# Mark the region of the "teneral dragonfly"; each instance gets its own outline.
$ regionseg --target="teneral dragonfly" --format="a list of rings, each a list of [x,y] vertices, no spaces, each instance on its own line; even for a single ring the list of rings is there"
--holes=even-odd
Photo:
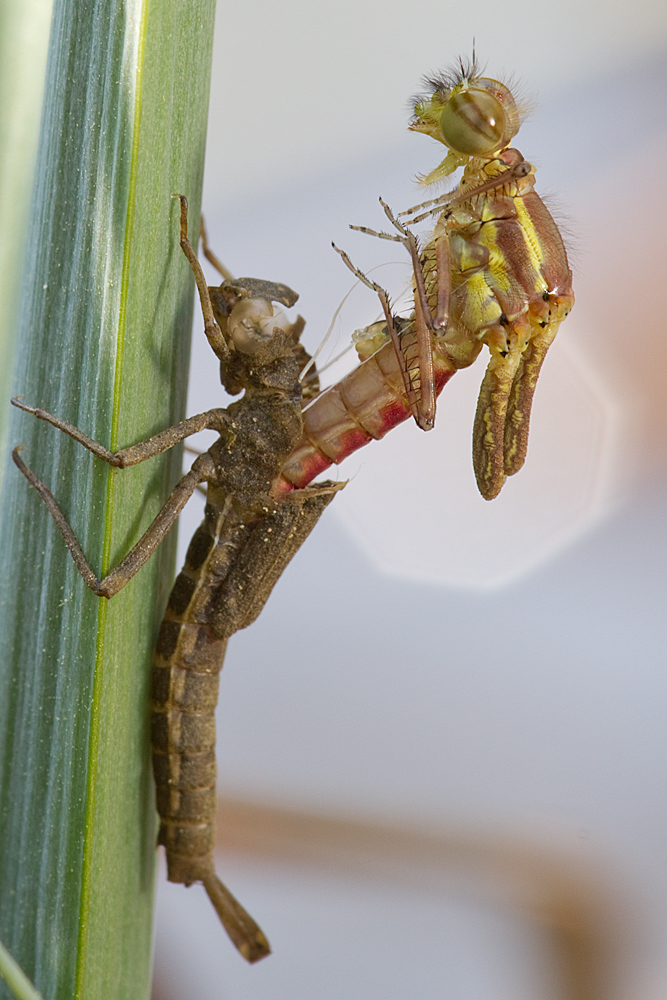
[[[510,143],[520,128],[522,113],[507,85],[482,75],[474,59],[468,63],[462,59],[454,70],[426,80],[428,95],[416,99],[410,129],[430,136],[449,148],[445,159],[421,181],[428,186],[464,167],[458,188],[395,216],[381,202],[396,232],[384,233],[353,225],[362,232],[403,243],[411,255],[414,273],[414,310],[408,321],[393,315],[388,294],[354,267],[345,253],[338,251],[357,276],[379,294],[386,321],[369,330],[368,342],[374,350],[383,339],[391,342],[332,391],[306,408],[304,440],[283,471],[287,484],[302,485],[315,474],[412,415],[424,431],[434,426],[436,396],[454,372],[473,363],[486,343],[491,356],[481,387],[473,431],[473,463],[480,492],[487,500],[497,496],[507,476],[519,471],[526,456],[531,405],[542,362],[560,324],[573,306],[572,278],[563,241],[554,220],[535,191],[535,170]],[[434,231],[423,247],[409,227],[433,215],[436,219]]]

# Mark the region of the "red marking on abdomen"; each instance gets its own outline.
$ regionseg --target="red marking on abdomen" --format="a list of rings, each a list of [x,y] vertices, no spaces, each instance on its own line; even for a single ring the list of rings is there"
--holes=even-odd
[[[318,444],[305,435],[286,461],[280,477],[273,486],[273,495],[278,496],[293,489],[306,487],[313,479],[332,465],[340,462],[372,440],[381,439],[393,428],[406,421],[412,415],[404,397],[393,397],[385,405],[380,407],[373,425],[371,434],[359,425],[350,425],[336,434],[336,425],[343,427],[353,419],[353,414],[339,403],[340,421],[335,420],[317,436]],[[440,393],[455,371],[441,363],[434,356],[434,383],[436,395]],[[328,455],[322,451],[323,446],[327,448]]]

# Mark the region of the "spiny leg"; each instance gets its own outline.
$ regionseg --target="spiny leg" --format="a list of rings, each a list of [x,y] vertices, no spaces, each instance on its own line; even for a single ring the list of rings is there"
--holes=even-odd
[[[529,162],[521,159],[521,161],[491,177],[486,181],[471,188],[460,188],[443,197],[443,204],[450,206],[460,203],[464,203],[486,193],[502,188],[506,185],[524,178],[530,174],[533,168]]]
[[[403,236],[398,237],[408,251],[412,262],[416,293],[419,297],[424,320],[429,329],[435,329],[426,292],[423,271],[419,257],[419,249],[417,240],[413,233],[403,226],[393,214],[389,206],[381,197],[380,202],[388,218]],[[430,340],[428,346],[430,352]]]
[[[433,372],[433,364],[430,335],[420,296],[415,293],[415,330],[417,354],[417,370],[416,374],[419,381],[419,392],[416,421],[420,428],[427,431],[432,429],[435,421],[436,401]]]
[[[60,532],[85,583],[96,595],[110,598],[120,591],[138,571],[158,547],[172,526],[199,483],[203,482],[215,471],[211,457],[206,454],[195,460],[191,470],[181,479],[160,511],[142,537],[119,564],[101,580],[97,578],[86,558],[79,542],[51,492],[22,461],[19,454],[20,447],[12,451],[12,459],[28,481],[39,493]]]
[[[433,373],[431,334],[444,333],[449,315],[450,266],[448,237],[444,233],[436,245],[436,274],[437,288],[436,313],[433,317],[426,290],[424,272],[420,258],[417,238],[394,215],[388,205],[380,197],[380,202],[389,220],[402,235],[402,240],[410,255],[413,269],[415,292],[415,326],[420,388],[417,422],[422,430],[432,430],[435,421],[436,401]]]
[[[421,209],[432,208],[432,210],[423,214],[418,221],[441,210],[442,200],[444,196],[439,196],[434,199],[428,200],[413,206],[408,209],[398,213],[397,219],[407,218],[413,215]],[[418,220],[410,220],[414,222]]]
[[[71,527],[62,513],[52,493],[23,462],[19,454],[20,448],[15,448],[11,456],[18,468],[41,496],[62,535],[85,583],[99,596],[111,597],[125,586],[157,548],[178,517],[194,490],[214,473],[213,462],[207,454],[200,456],[174,489],[163,507],[140,540],[114,570],[101,580],[96,577]],[[204,429],[224,430],[226,415],[223,410],[217,409],[191,417],[145,441],[113,453],[85,434],[80,429],[40,408],[33,407],[14,397],[12,404],[55,426],[112,466],[122,468],[137,464],[172,447],[188,436]],[[199,291],[208,340],[219,357],[228,357],[229,351],[213,313],[209,294],[202,270],[187,236],[187,199],[181,195],[175,195],[181,200],[180,243],[192,267]]]
[[[194,448],[186,444],[184,446],[184,450],[196,456],[202,455],[203,454],[202,450]],[[201,493],[206,499],[208,492],[207,487],[202,485],[203,484],[198,484],[196,488],[197,492]]]
[[[399,218],[410,216],[424,207],[428,210],[411,219],[410,223],[415,224],[452,206],[459,203],[464,203],[478,196],[502,187],[514,180],[518,180],[528,175],[532,169],[532,165],[524,160],[477,186],[467,189],[456,188],[435,199],[418,204],[400,213]]]
[[[355,231],[381,239],[400,243],[404,243],[404,237],[382,231],[377,231],[365,226],[351,224],[349,228]]]
[[[380,202],[389,220],[400,235],[374,231],[366,227],[354,226],[350,228],[379,238],[401,243],[407,248],[412,262],[415,286],[415,315],[416,365],[411,366],[408,362],[398,334],[394,335],[388,326],[401,371],[411,412],[419,427],[424,430],[430,430],[434,426],[436,402],[433,373],[431,331],[435,332],[434,322],[428,301],[416,237],[398,221],[387,204],[381,197]],[[342,252],[338,251],[357,276],[362,275]],[[448,297],[446,310],[440,309],[436,316],[438,321],[448,313]],[[370,287],[379,288],[373,283],[369,284],[365,276],[361,278]],[[385,308],[381,295],[381,302]]]
[[[400,243],[405,246],[409,253],[413,267],[416,289],[421,301],[423,316],[427,326],[433,327],[431,313],[426,294],[422,269],[419,259],[419,251],[416,238],[393,214],[389,206],[381,197],[379,200],[385,213],[400,235],[392,234],[374,230],[368,227],[351,225],[350,229],[378,238]],[[349,263],[349,258],[342,257],[357,276],[362,276],[360,272]],[[369,284],[365,276],[361,279],[370,287],[378,288],[374,283]],[[343,256],[342,250],[337,251]]]
[[[206,454],[202,455],[176,486],[165,504],[140,540],[114,570],[101,580],[96,577],[71,527],[62,513],[52,493],[21,460],[18,447],[12,453],[13,461],[32,486],[38,491],[62,535],[85,583],[99,596],[111,597],[125,586],[157,548],[178,517],[194,490],[214,473],[213,460]],[[55,426],[112,466],[122,468],[137,464],[172,447],[189,435],[208,428],[223,431],[226,420],[225,411],[218,409],[194,416],[144,441],[117,452],[112,452],[85,434],[80,429],[40,408],[33,407],[14,397],[12,404]],[[187,199],[177,194],[181,202],[180,243],[192,267],[199,291],[208,340],[219,357],[228,357],[229,351],[213,314],[209,293],[201,268],[187,236]]]
[[[382,307],[388,332],[394,348],[399,365],[410,410],[415,419],[418,420],[418,406],[400,339],[390,305],[389,296],[384,288],[370,279],[353,264],[347,253],[332,243],[332,246],[352,273],[367,287],[376,292]],[[399,238],[383,234],[389,239],[400,241]]]

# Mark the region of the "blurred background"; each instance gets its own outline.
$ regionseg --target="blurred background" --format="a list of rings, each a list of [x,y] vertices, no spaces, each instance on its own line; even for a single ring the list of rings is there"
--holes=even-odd
[[[667,993],[667,665],[666,406],[664,165],[667,160],[667,9],[661,0],[613,6],[593,1],[454,4],[341,0],[336,4],[246,2],[218,7],[204,203],[211,245],[234,273],[286,282],[300,292],[308,347],[316,347],[353,280],[330,246],[332,238],[364,269],[396,261],[373,276],[398,288],[410,278],[399,248],[347,230],[348,222],[383,227],[379,194],[398,211],[426,197],[413,180],[440,162],[443,147],[406,129],[409,96],[420,91],[420,78],[475,50],[488,75],[513,83],[531,112],[514,143],[537,168],[537,187],[563,229],[574,273],[575,309],[560,331],[537,388],[527,465],[490,505],[476,494],[470,456],[471,425],[485,361],[457,375],[440,397],[436,429],[425,435],[409,422],[349,459],[337,472],[350,481],[288,569],[255,626],[231,640],[222,677],[218,722],[221,876],[263,926],[276,953],[257,967],[247,968],[226,939],[202,890],[159,882],[155,1000],[302,1000],[435,1000],[519,1000],[560,998],[656,1000]],[[195,332],[189,413],[221,404],[216,368],[199,327]],[[356,288],[342,310],[332,354],[379,313],[372,292]],[[203,511],[195,499],[180,523],[181,555]]]

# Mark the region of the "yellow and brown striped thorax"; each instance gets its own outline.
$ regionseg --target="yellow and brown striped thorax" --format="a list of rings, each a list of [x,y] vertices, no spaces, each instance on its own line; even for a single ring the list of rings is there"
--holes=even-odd
[[[486,342],[493,351],[497,338],[495,332],[524,318],[542,325],[553,318],[554,298],[558,299],[561,320],[573,304],[571,275],[563,242],[554,220],[534,190],[535,177],[533,168],[524,178],[514,178],[498,188],[447,207],[437,221],[432,242],[425,249],[427,293],[435,301],[437,277],[433,265],[436,241],[446,237],[449,241],[451,264],[450,336],[456,341],[461,337]],[[491,160],[471,159],[464,172],[460,187],[461,195],[506,171],[524,160],[518,150],[506,149]]]

